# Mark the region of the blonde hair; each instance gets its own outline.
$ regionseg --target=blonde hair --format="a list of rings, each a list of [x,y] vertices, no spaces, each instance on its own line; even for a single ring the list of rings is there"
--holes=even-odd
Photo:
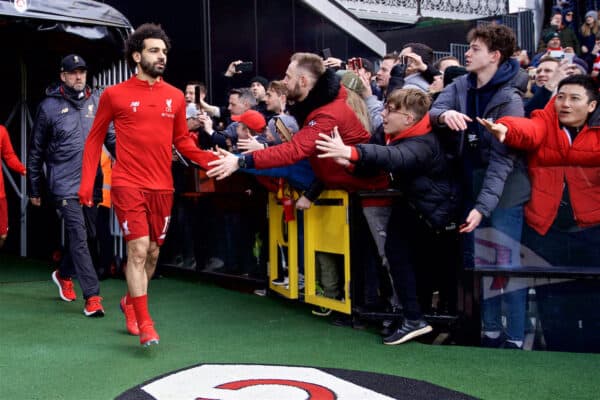
[[[312,53],[299,52],[294,54],[293,54],[290,60],[292,62],[296,61],[298,69],[299,67],[309,72],[316,81],[324,74],[326,69],[324,65],[323,61],[320,56]]]
[[[582,36],[586,36],[595,35],[599,32],[600,28],[600,24],[599,24],[598,20],[594,19],[594,22],[591,28],[590,27],[586,22],[583,23],[580,29]]]
[[[393,91],[388,97],[386,103],[388,105],[392,105],[397,109],[401,109],[413,113],[417,121],[422,119],[428,111],[431,104],[431,100],[429,95],[418,89],[399,89]]]
[[[287,88],[285,84],[282,80],[274,80],[276,81],[271,81],[268,86],[267,90],[274,91],[278,96],[282,96],[283,95],[287,96],[288,92]]]
[[[366,104],[363,98],[355,92],[351,90],[346,90],[347,96],[346,103],[354,112],[363,126],[367,131],[371,132],[371,128],[370,117]]]

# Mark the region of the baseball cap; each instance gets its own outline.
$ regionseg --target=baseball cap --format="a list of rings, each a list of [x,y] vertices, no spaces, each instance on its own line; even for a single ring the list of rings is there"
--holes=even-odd
[[[232,115],[231,118],[233,121],[240,122],[247,126],[251,130],[257,133],[262,133],[266,125],[265,117],[259,112],[254,110],[248,110],[243,113],[239,115]]]
[[[353,91],[360,95],[361,95],[365,88],[363,82],[357,74],[352,71],[346,70],[340,70],[335,73],[341,77],[341,84],[348,89]]]
[[[63,58],[61,62],[61,67],[60,72],[71,72],[77,69],[87,70],[87,66],[84,59],[80,56],[76,54],[70,54]]]

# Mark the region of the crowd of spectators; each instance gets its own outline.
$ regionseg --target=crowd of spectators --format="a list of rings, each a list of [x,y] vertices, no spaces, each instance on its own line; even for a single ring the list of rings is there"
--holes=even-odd
[[[325,189],[342,189],[351,193],[395,189],[400,197],[361,196],[359,215],[367,228],[358,241],[367,248],[363,270],[356,271],[361,286],[353,300],[366,309],[397,312],[401,317],[383,322],[383,344],[396,345],[431,332],[425,313],[456,314],[458,271],[483,265],[517,269],[523,262],[521,248],[528,247],[542,265],[596,266],[600,239],[600,182],[598,80],[600,69],[600,27],[596,9],[582,13],[565,1],[554,9],[535,52],[517,48],[514,31],[504,25],[492,24],[476,27],[465,37],[469,45],[463,66],[455,56],[435,60],[433,49],[425,43],[408,43],[377,61],[355,56],[349,60],[296,52],[278,81],[250,75],[252,64],[238,59],[230,63],[222,76],[226,83],[226,106],[208,103],[205,84],[190,80],[184,89],[189,133],[199,147],[219,155],[207,171],[193,172],[184,157],[174,151],[172,164],[176,193],[196,192],[195,200],[178,195],[173,210],[170,248],[164,255],[179,266],[215,273],[265,279],[267,268],[267,227],[265,212],[268,191],[274,193],[277,200],[300,213],[311,207]],[[522,349],[525,341],[527,288],[512,279],[498,277],[483,285],[481,342],[484,346]],[[339,256],[319,251],[316,257],[318,294],[334,299],[344,298],[344,278]],[[279,286],[289,284],[283,269],[272,281]],[[314,309],[314,315],[329,316],[332,310]],[[285,222],[296,217],[288,208]]]

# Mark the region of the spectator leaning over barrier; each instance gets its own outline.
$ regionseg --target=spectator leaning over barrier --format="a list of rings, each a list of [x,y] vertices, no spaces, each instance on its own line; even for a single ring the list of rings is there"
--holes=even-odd
[[[388,260],[395,289],[400,299],[404,316],[403,320],[397,321],[393,333],[383,338],[383,343],[390,345],[400,344],[431,331],[431,327],[423,318],[417,297],[417,271],[430,270],[431,265],[450,269],[452,249],[456,246],[456,213],[458,202],[458,187],[446,163],[446,157],[436,136],[431,130],[429,115],[430,97],[419,89],[401,89],[390,93],[383,112],[383,130],[374,135],[369,144],[345,145],[336,128],[333,135],[320,134],[321,139],[317,141],[317,149],[323,151],[318,157],[336,159],[341,165],[348,166],[348,159],[356,173],[368,168],[390,172],[393,176],[392,186],[402,192],[404,196],[395,201],[387,228],[385,251]],[[431,257],[433,248],[436,257]]]
[[[598,107],[598,87],[591,77],[580,75],[564,78],[558,85],[557,94],[543,110],[533,112],[531,119],[508,117],[501,118],[494,123],[480,119],[477,120],[503,143],[528,152],[528,167],[532,185],[531,200],[526,204],[525,211],[526,226],[524,238],[531,249],[553,265],[586,266],[597,266],[600,259],[600,154],[600,111]]]
[[[364,143],[369,140],[370,134],[363,126],[354,112],[346,103],[346,89],[340,86],[340,81],[334,72],[325,68],[320,57],[310,53],[296,53],[292,57],[286,73],[285,81],[288,89],[288,98],[293,104],[290,108],[290,112],[302,126],[289,142],[237,157],[221,149],[222,158],[211,162],[212,169],[208,172],[208,176],[224,179],[238,169],[247,167],[261,169],[292,164],[304,158],[309,158],[317,177],[323,181],[328,188],[337,188],[349,190],[385,188],[388,181],[382,176],[368,181],[348,175],[344,169],[332,160],[318,159],[314,142],[320,132],[331,132],[334,126],[344,128],[343,137],[349,144]]]
[[[224,179],[240,168],[250,168],[263,169],[290,165],[308,157],[317,179],[329,189],[341,189],[351,191],[385,189],[388,185],[387,177],[383,174],[368,179],[352,176],[341,166],[331,159],[318,159],[315,142],[320,132],[331,132],[335,126],[339,127],[344,140],[349,144],[367,143],[371,135],[362,124],[355,113],[346,102],[347,96],[346,88],[340,85],[340,79],[333,70],[324,68],[323,60],[318,55],[309,53],[295,53],[291,58],[284,81],[288,90],[288,102],[292,103],[290,112],[302,126],[289,142],[284,143],[238,157],[224,150],[219,150],[223,158],[210,164],[213,168],[208,172],[208,176]],[[336,297],[333,289],[331,294],[325,293],[325,297]],[[316,199],[304,196],[299,199],[313,201]],[[301,208],[306,208],[311,205],[304,203]]]
[[[511,58],[515,45],[515,36],[511,29],[503,25],[486,25],[471,30],[468,35],[469,49],[465,54],[467,74],[455,79],[453,83],[445,88],[434,103],[430,112],[433,127],[446,127],[458,133],[457,153],[463,178],[466,218],[460,227],[460,232],[464,234],[464,267],[473,267],[475,261],[474,230],[482,223],[493,228],[489,241],[499,246],[506,246],[510,251],[510,258],[497,260],[498,264],[509,267],[520,263],[520,244],[523,216],[523,204],[529,199],[530,189],[524,161],[520,155],[499,142],[476,122],[475,117],[494,120],[505,115],[523,116],[523,104],[519,93],[513,86],[513,80],[520,72],[518,62]],[[507,290],[504,294],[496,284],[491,292],[485,291],[482,311],[484,338],[483,345],[522,347],[524,337],[526,289],[514,291]],[[501,300],[505,300],[509,309],[506,333],[501,322]]]

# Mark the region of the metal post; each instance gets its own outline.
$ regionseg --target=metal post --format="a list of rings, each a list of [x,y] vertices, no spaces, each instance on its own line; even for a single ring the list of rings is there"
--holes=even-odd
[[[27,94],[27,68],[21,55],[19,58],[21,76],[20,99],[20,159],[25,162],[27,155],[27,127],[28,123]],[[26,178],[21,175],[20,182],[21,192],[22,194],[20,204],[21,217],[20,220],[21,224],[20,235],[20,257],[27,257],[27,206],[28,198],[26,195]]]

